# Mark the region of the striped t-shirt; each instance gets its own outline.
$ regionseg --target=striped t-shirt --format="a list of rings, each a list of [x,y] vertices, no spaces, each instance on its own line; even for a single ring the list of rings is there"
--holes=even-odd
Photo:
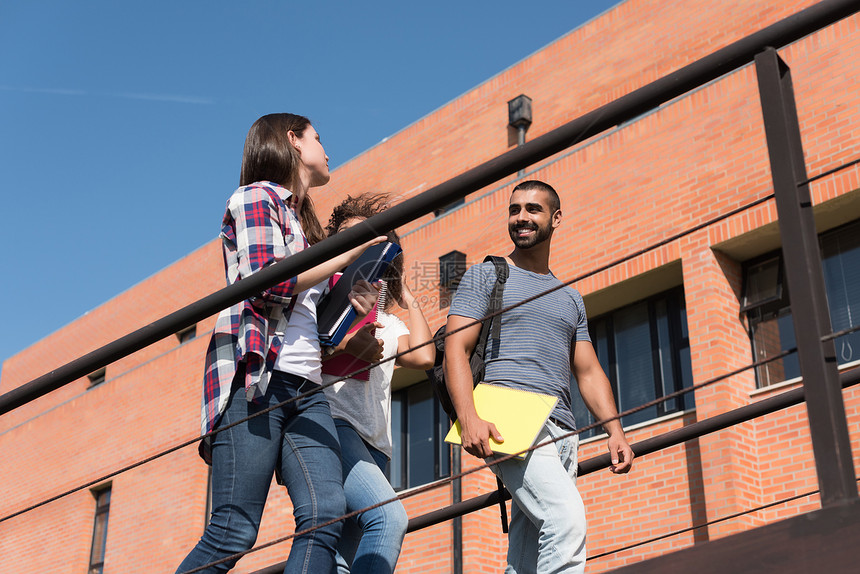
[[[551,417],[574,430],[575,420],[571,410],[570,382],[571,378],[570,352],[573,341],[590,341],[584,304],[578,290],[565,286],[501,314],[500,342],[490,340],[485,360],[486,367],[485,382],[558,396],[559,401]],[[494,265],[489,261],[469,268],[464,275],[450,306],[449,314],[475,319],[483,318],[488,312],[489,300],[496,278]],[[560,281],[552,274],[542,275],[510,265],[510,274],[504,287],[503,306],[505,308],[560,285]]]

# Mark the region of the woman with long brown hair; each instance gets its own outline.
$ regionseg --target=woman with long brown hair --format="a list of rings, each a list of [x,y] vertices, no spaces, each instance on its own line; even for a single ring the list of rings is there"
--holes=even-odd
[[[293,505],[297,532],[311,530],[294,538],[285,572],[329,572],[333,567],[335,550],[341,529],[341,521],[317,528],[345,512],[338,439],[329,406],[322,389],[240,423],[246,418],[319,387],[321,383],[321,354],[316,322],[316,302],[331,275],[356,259],[367,246],[385,238],[378,238],[226,309],[219,315],[207,353],[202,414],[202,434],[229,427],[201,441],[201,454],[212,466],[212,513],[203,536],[177,571],[227,572],[235,563],[238,555],[254,546],[271,480],[276,470],[287,489]],[[232,284],[324,238],[307,191],[329,181],[328,158],[309,119],[292,114],[272,114],[259,118],[249,131],[244,148],[239,188],[230,197],[222,224],[221,237],[228,284]],[[354,304],[361,315],[369,312],[376,298],[376,289],[364,283],[353,292]]]

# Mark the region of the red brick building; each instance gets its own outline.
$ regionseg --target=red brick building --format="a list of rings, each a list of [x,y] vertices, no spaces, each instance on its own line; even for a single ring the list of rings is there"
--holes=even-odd
[[[191,445],[99,482],[105,476],[197,436],[203,355],[215,317],[197,323],[193,333],[179,333],[0,417],[0,572],[85,572],[91,563],[95,525],[107,524],[103,559],[105,573],[172,572],[203,531],[207,512],[207,469]],[[427,215],[401,228],[408,275],[434,328],[445,320],[439,285],[439,257],[459,251],[469,263],[510,251],[505,208],[511,187],[520,179],[542,179],[560,191],[565,220],[555,240],[551,268],[560,279],[570,280],[773,193],[754,66],[748,65],[467,197],[464,203],[436,216]],[[375,190],[409,198],[505,152],[517,144],[516,131],[508,126],[507,101],[523,93],[532,99],[534,118],[526,136],[530,140],[815,3],[811,0],[695,0],[673,3],[652,0],[627,0],[406,128],[337,169],[315,199],[323,220],[344,194]],[[772,199],[573,284],[585,297],[595,347],[613,383],[622,410],[741,367],[793,345],[789,299],[781,279],[776,207]],[[710,525],[719,518],[816,490],[817,482],[803,404],[637,459],[633,473],[618,477],[605,471],[581,477],[579,482],[589,517],[589,557],[589,572],[604,571],[818,508],[815,494]],[[215,240],[3,363],[0,392],[6,392],[223,287],[219,243]],[[792,72],[808,172],[815,175],[860,157],[860,16],[854,15],[779,50]],[[811,183],[834,331],[858,325],[860,305],[860,165]],[[791,357],[745,372],[623,420],[633,443],[797,387],[797,360]],[[395,378],[396,454],[391,466],[392,483],[404,492],[450,474],[450,463],[423,374],[399,370]],[[496,509],[488,509],[462,518],[462,573],[501,571],[506,547]],[[452,521],[407,535],[398,572],[455,572]],[[283,489],[272,488],[258,544],[292,533],[291,509]],[[411,518],[451,503],[453,491],[448,484],[404,501]],[[285,559],[289,544],[280,544],[242,558],[235,572],[252,572]],[[860,389],[844,391],[853,451],[860,452]],[[860,334],[836,339],[840,365],[847,369],[860,359]],[[493,490],[492,476],[486,470],[463,479],[463,499]],[[581,461],[603,452],[606,441],[593,431],[582,438]],[[92,486],[10,518],[6,517],[68,490],[97,480]],[[693,526],[701,528],[620,552],[610,551]],[[464,454],[464,470],[476,463]]]

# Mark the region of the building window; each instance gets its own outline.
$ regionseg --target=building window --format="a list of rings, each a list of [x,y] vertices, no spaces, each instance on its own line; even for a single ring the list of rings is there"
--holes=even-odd
[[[741,311],[746,314],[753,353],[756,361],[762,360],[795,346],[795,340],[787,290],[784,281],[780,254],[771,254],[747,264],[744,269],[744,286],[742,292]],[[797,354],[793,354],[756,368],[757,387],[765,387],[798,376],[800,372]]]
[[[196,337],[196,324],[179,331],[175,334],[181,344],[191,340]]]
[[[106,378],[106,368],[102,368],[87,376],[89,381],[89,387],[93,387],[100,384],[105,382]]]
[[[459,284],[467,268],[466,261],[466,254],[455,250],[439,257],[440,284],[439,299],[439,308],[441,309],[449,307],[451,298],[456,291]]]
[[[90,559],[89,564],[89,574],[102,574],[104,570],[104,563],[111,492],[111,487],[92,491],[96,501],[96,510],[95,515]]]
[[[204,527],[208,526],[211,520],[212,506],[212,465],[207,465],[208,470],[207,473],[207,484],[206,503],[204,519]]]
[[[682,289],[677,288],[589,320],[589,331],[598,358],[610,381],[619,413],[693,385],[684,295]],[[687,393],[679,397],[660,403],[622,418],[622,425],[628,426],[671,413],[695,408],[693,393]],[[571,376],[571,389],[573,409],[577,424],[580,428],[594,423],[594,419],[581,398],[575,379]],[[602,433],[602,428],[598,427],[580,435],[584,439]]]
[[[465,204],[465,198],[461,198],[441,208],[434,210],[434,216],[438,217],[456,208]]]
[[[746,314],[754,359],[759,361],[796,346],[788,289],[783,277],[781,252],[776,252],[745,264],[742,311]],[[854,222],[821,235],[819,239],[826,293],[833,332],[855,327],[860,321],[860,222]],[[764,387],[801,376],[799,363],[796,353],[756,368],[757,386]],[[860,360],[860,331],[838,337],[835,342],[838,365]]]
[[[389,478],[393,487],[398,490],[419,486],[450,475],[450,446],[443,440],[449,429],[450,425],[447,417],[433,394],[429,381],[425,381],[392,393],[392,422],[393,452],[389,467]]]

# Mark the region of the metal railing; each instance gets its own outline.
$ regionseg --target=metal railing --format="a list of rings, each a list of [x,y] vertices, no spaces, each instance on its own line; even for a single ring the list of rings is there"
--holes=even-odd
[[[691,90],[750,63],[756,63],[790,292],[795,295],[792,305],[804,386],[633,445],[636,452],[642,456],[807,400],[809,420],[823,507],[857,500],[857,491],[841,388],[860,382],[860,371],[837,372],[821,276],[821,269],[808,186],[813,179],[806,176],[788,67],[779,58],[775,50],[860,11],[859,0],[826,0],[730,45],[460,175],[266,269],[206,297],[0,396],[0,416],[212,315],[271,286],[292,277],[379,234],[387,232],[446,205],[586,139],[654,109]],[[499,503],[501,493],[493,492],[409,520],[410,532]],[[582,462],[580,475],[608,466],[608,454]]]

